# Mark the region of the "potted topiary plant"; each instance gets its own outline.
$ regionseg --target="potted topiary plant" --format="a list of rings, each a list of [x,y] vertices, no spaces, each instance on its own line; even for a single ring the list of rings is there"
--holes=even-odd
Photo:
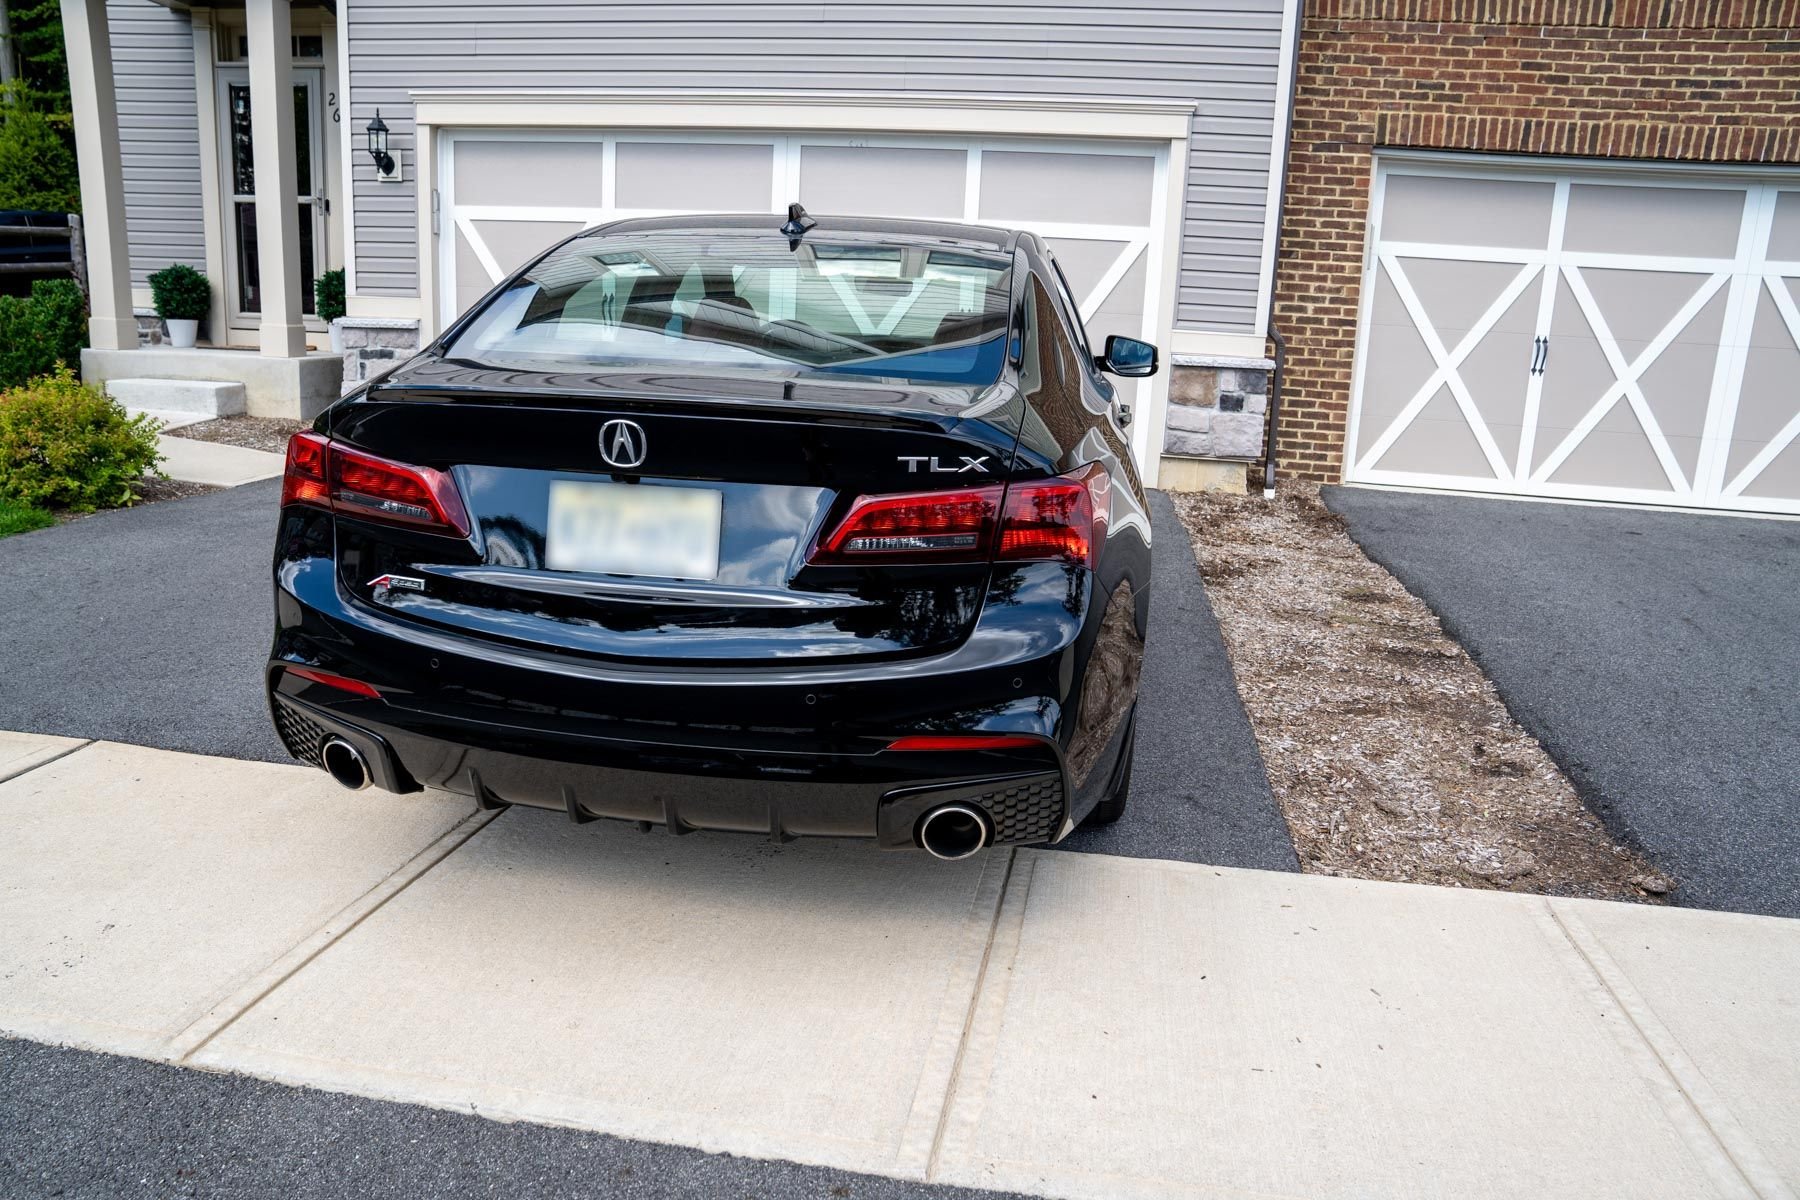
[[[166,323],[171,345],[177,348],[190,348],[195,345],[199,321],[206,316],[211,306],[210,285],[202,273],[184,264],[174,264],[150,275],[149,280],[156,312]]]
[[[315,285],[315,301],[316,315],[328,324],[331,350],[335,353],[341,353],[343,349],[341,328],[339,322],[345,315],[345,272],[341,269],[334,269],[320,274]]]

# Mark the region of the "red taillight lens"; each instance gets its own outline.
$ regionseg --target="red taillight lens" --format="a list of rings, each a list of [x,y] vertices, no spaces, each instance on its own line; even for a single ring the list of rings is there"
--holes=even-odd
[[[328,440],[316,434],[303,431],[293,435],[288,443],[281,501],[283,506],[293,503],[307,503],[329,507],[329,491],[326,481],[326,460]]]
[[[333,505],[360,514],[430,529],[449,529],[466,538],[470,531],[469,519],[451,477],[431,468],[412,466],[333,444],[328,455]]]
[[[289,664],[285,669],[288,673],[303,679],[367,698],[381,698],[376,688],[365,682],[316,668]]]
[[[450,475],[430,468],[413,466],[354,450],[310,432],[300,432],[290,440],[283,486],[282,503],[311,503],[337,511],[408,525],[422,530],[468,536],[471,523]]]
[[[812,557],[815,562],[850,562],[904,558],[925,558],[933,561],[985,559],[1002,501],[1003,487],[995,486],[943,492],[859,497],[833,531],[822,538]]]
[[[1110,477],[1097,463],[1073,474],[1048,480],[947,491],[857,498],[841,521],[819,541],[810,559],[817,563],[845,563],[892,561],[985,561],[989,556],[1012,561],[1071,561],[1092,567],[1098,558],[1110,510]]]
[[[1004,735],[912,735],[896,739],[887,746],[887,751],[905,751],[916,752],[1039,748],[1043,743],[1031,737]]]

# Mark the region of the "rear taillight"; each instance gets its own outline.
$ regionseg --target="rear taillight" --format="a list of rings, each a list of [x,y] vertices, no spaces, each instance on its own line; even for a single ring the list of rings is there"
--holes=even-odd
[[[1093,567],[1104,539],[1110,501],[1110,478],[1098,464],[1069,475],[1046,480],[938,492],[859,497],[833,529],[820,538],[809,560],[818,563],[985,561],[991,558],[1014,561],[1070,561]]]
[[[858,497],[838,525],[819,542],[812,559],[819,562],[860,562],[922,557],[933,561],[986,559],[1005,491],[1000,484],[986,487],[940,492]]]
[[[281,503],[306,503],[353,515],[406,525],[426,531],[469,536],[469,518],[451,476],[435,469],[410,465],[355,450],[310,432],[300,432],[289,441]]]

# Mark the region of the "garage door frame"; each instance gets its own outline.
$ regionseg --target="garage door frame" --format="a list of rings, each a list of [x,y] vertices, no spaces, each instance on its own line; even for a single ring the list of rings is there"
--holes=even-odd
[[[1382,151],[1372,157],[1364,261],[1342,476],[1346,483],[1558,499],[1590,500],[1738,511],[1800,513],[1800,499],[1745,496],[1744,489],[1757,472],[1800,435],[1800,413],[1796,413],[1753,460],[1734,471],[1726,471],[1751,327],[1763,286],[1780,310],[1794,341],[1800,344],[1800,292],[1793,285],[1800,263],[1766,258],[1778,197],[1800,196],[1800,173],[1779,168],[1483,156],[1421,151]],[[1457,384],[1458,352],[1479,343],[1472,335],[1462,347],[1446,346],[1428,329],[1395,258],[1515,264],[1522,272],[1482,317],[1490,327],[1523,292],[1541,294],[1539,326],[1548,324],[1552,289],[1563,278],[1572,282],[1587,316],[1595,310],[1579,279],[1582,268],[1706,274],[1710,279],[1664,332],[1672,340],[1713,295],[1724,292],[1726,303],[1698,463],[1690,480],[1671,464],[1665,444],[1657,450],[1672,478],[1670,491],[1551,481],[1550,477],[1606,412],[1599,404],[1550,458],[1533,462],[1542,375],[1530,381],[1518,446],[1491,446],[1478,419],[1468,417],[1474,401]],[[1376,464],[1429,395],[1416,396],[1366,449],[1361,443],[1378,269],[1396,286],[1438,370],[1480,442],[1496,478],[1383,469]],[[1734,256],[1624,255],[1566,249],[1562,244],[1562,224],[1572,184],[1745,191],[1746,203]],[[1542,250],[1381,240],[1386,184],[1396,175],[1544,183],[1556,188],[1550,238]],[[1645,405],[1634,381],[1656,358],[1647,353],[1641,362],[1615,360],[1622,400],[1640,413]],[[1662,439],[1653,418],[1641,419],[1654,446]]]
[[[1193,105],[1150,101],[1068,101],[1034,97],[847,96],[750,94],[706,97],[611,94],[416,92],[418,177],[437,185],[417,189],[423,336],[432,338],[447,320],[446,247],[454,244],[440,227],[455,139],[468,137],[531,138],[567,141],[578,137],[708,141],[743,140],[894,146],[938,146],[976,142],[983,148],[1152,154],[1155,166],[1149,225],[1143,227],[1146,286],[1145,335],[1166,351],[1172,346],[1184,192]],[[1155,483],[1166,412],[1169,370],[1148,381],[1131,432],[1134,451],[1147,482]],[[1048,236],[1120,236],[1126,228],[1018,222]],[[770,207],[777,211],[793,196],[794,178],[775,171]],[[781,161],[797,165],[799,154],[783,153]],[[1133,259],[1122,255],[1118,273],[1128,270]]]

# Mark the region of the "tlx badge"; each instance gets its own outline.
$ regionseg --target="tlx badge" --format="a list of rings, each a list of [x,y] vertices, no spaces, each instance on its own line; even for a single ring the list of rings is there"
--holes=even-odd
[[[907,464],[909,473],[965,473],[970,472],[987,473],[986,463],[989,456],[972,457],[959,456],[962,465],[942,465],[939,458],[935,456],[898,456],[897,461]]]

